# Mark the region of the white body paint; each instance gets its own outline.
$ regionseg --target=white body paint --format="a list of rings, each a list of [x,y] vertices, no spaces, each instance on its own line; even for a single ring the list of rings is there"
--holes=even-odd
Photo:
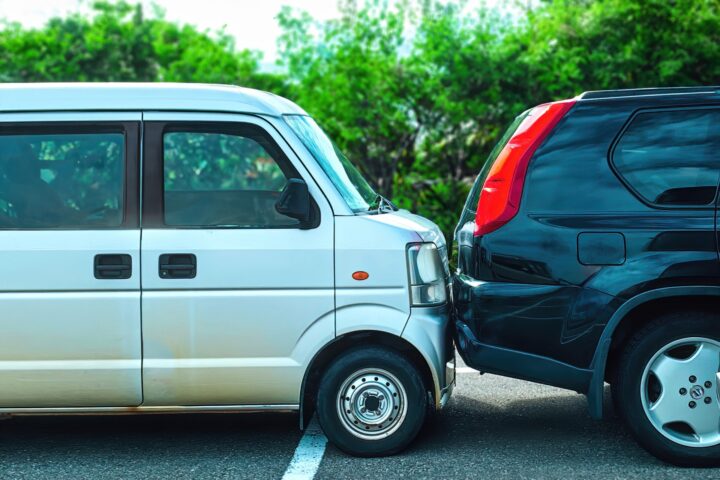
[[[444,405],[454,378],[446,372],[448,307],[419,308],[410,306],[406,251],[408,242],[433,242],[445,249],[442,235],[433,223],[405,212],[354,215],[328,177],[283,120],[283,114],[305,113],[291,102],[266,93],[232,87],[167,85],[0,85],[0,135],[4,126],[56,122],[137,122],[141,129],[144,121],[249,123],[261,127],[271,136],[303,178],[320,212],[320,225],[311,229],[213,229],[155,228],[88,230],[0,230],[0,413],[48,413],[173,411],[210,409],[298,409],[303,381],[315,355],[340,336],[359,331],[384,332],[407,340],[425,358],[433,378],[436,407]],[[126,280],[96,280],[93,275],[93,257],[100,253],[126,253],[132,257],[132,277]],[[197,259],[196,278],[171,280],[158,277],[158,256],[174,252],[193,253]],[[352,279],[353,271],[368,271],[370,278],[361,282]]]

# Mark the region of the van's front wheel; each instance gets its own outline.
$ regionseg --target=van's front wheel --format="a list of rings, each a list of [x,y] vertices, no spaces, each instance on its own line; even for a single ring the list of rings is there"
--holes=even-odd
[[[378,347],[369,347],[350,351],[337,359],[323,376],[317,396],[317,411],[320,424],[329,440],[346,453],[358,456],[378,456],[395,454],[405,448],[416,436],[423,424],[427,409],[427,397],[420,373],[407,359],[393,351]]]

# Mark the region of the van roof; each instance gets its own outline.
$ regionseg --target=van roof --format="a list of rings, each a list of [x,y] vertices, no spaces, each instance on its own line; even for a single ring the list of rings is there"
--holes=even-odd
[[[0,112],[93,111],[139,111],[158,110],[205,111],[260,114],[276,116],[292,113],[305,114],[303,110],[294,103],[282,97],[263,91],[235,86],[225,85],[171,83],[6,83],[0,85]]]

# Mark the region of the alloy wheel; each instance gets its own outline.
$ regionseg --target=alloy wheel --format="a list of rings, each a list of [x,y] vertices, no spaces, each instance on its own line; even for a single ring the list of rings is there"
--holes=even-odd
[[[640,393],[644,410],[653,426],[663,435],[678,444],[694,447],[708,447],[720,444],[720,342],[708,338],[694,337],[678,340],[670,343],[659,350],[648,363],[643,374]]]

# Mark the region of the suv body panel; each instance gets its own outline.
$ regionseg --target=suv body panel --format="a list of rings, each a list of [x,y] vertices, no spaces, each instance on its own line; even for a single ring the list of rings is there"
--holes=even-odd
[[[720,107],[720,98],[709,88],[676,91],[602,92],[583,94],[533,155],[528,169],[519,213],[499,230],[480,236],[473,235],[473,221],[458,225],[455,236],[458,243],[458,273],[454,280],[456,335],[460,352],[471,367],[589,393],[594,416],[600,416],[602,384],[611,334],[628,311],[644,301],[674,292],[697,294],[720,287],[720,269],[715,228],[715,206],[659,208],[648,204],[626,186],[609,162],[614,145],[628,123],[640,111]]]

